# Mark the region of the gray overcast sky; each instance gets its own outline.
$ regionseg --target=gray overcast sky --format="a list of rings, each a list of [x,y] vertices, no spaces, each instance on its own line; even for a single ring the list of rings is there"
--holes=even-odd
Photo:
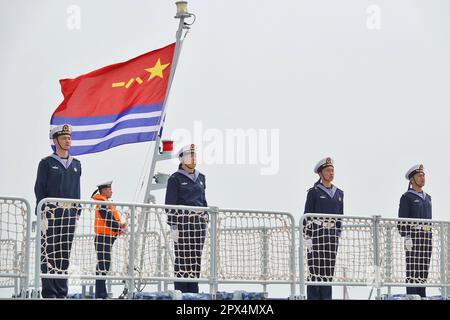
[[[297,219],[302,212],[307,190],[317,179],[312,170],[318,160],[329,155],[335,158],[336,170],[335,184],[345,191],[345,214],[366,216],[377,213],[389,217],[397,216],[399,197],[407,188],[404,172],[415,163],[424,163],[428,177],[426,189],[433,197],[435,219],[449,219],[447,206],[449,173],[446,164],[450,155],[448,148],[450,105],[450,1],[405,0],[221,1],[191,0],[188,8],[197,15],[197,20],[185,41],[170,98],[165,129],[166,137],[180,128],[193,130],[195,121],[201,121],[203,129],[280,129],[279,173],[268,176],[261,175],[259,165],[199,165],[199,169],[207,175],[207,197],[210,204],[225,207],[283,210],[293,213]],[[34,203],[33,189],[39,160],[51,152],[47,138],[51,114],[62,100],[58,79],[71,78],[109,64],[122,61],[173,42],[177,26],[173,1],[74,1],[10,1],[0,0],[0,67],[0,194],[22,196]],[[110,178],[114,180],[115,201],[133,201],[150,142],[118,147],[102,153],[80,156],[83,168],[82,197],[87,199],[98,182]],[[81,9],[81,29],[73,31],[67,27],[67,8],[73,4]],[[367,26],[369,4],[380,8],[380,30],[370,30]],[[176,170],[176,162],[160,164],[158,171],[170,172]],[[158,202],[163,202],[163,192],[158,192]]]

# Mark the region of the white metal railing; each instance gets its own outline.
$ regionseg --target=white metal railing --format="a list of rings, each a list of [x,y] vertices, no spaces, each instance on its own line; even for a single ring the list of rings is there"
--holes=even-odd
[[[0,196],[0,288],[6,288],[13,289],[13,293],[15,297],[24,297],[28,287],[28,279],[29,275],[28,270],[30,263],[30,253],[29,242],[31,231],[31,209],[29,203],[25,199],[16,197]]]
[[[210,293],[215,294],[218,290],[219,283],[245,283],[262,284],[265,289],[267,284],[286,284],[290,286],[290,296],[295,296],[295,221],[290,213],[243,210],[160,205],[77,200],[48,198],[42,200],[39,204],[41,223],[37,223],[37,234],[42,236],[35,244],[34,251],[43,253],[35,256],[35,277],[34,282],[35,292],[40,291],[40,278],[69,278],[70,284],[91,281],[96,279],[125,280],[128,284],[128,296],[132,297],[136,282],[140,285],[154,283],[166,290],[171,282],[195,282],[208,284]],[[96,253],[94,245],[95,206],[111,204],[115,206],[123,222],[128,223],[128,232],[118,236],[112,250],[110,271],[105,275],[96,275]],[[54,252],[46,253],[47,248],[54,244],[50,238],[54,236],[53,232],[47,232],[55,225],[65,225],[57,220],[79,215],[79,219],[71,219],[75,225],[71,250],[61,246],[59,256],[65,251],[70,251],[70,259],[66,253],[66,267],[56,267],[63,264],[50,259]],[[201,246],[201,273],[190,272],[186,278],[174,275],[185,271],[183,256],[189,254],[183,250],[188,247],[194,250],[192,246]],[[182,239],[176,245],[172,238],[169,223],[174,218],[178,226]],[[197,231],[188,226],[196,223],[207,217],[204,234],[200,236]],[[50,265],[48,272],[41,272],[41,263]],[[41,235],[41,228],[48,225],[47,229]]]
[[[40,278],[69,278],[69,285],[93,285],[96,279],[106,279],[110,285],[122,285],[125,281],[129,296],[147,284],[158,285],[158,291],[167,290],[170,283],[193,281],[209,285],[209,293],[216,294],[220,284],[262,284],[264,292],[269,284],[283,284],[290,287],[289,296],[295,296],[297,283],[301,298],[305,297],[305,285],[365,286],[376,290],[378,298],[383,288],[390,292],[392,287],[421,286],[440,288],[443,296],[449,296],[450,272],[450,222],[444,221],[387,218],[321,214],[303,214],[297,227],[290,213],[251,210],[190,207],[131,203],[116,203],[62,199],[44,199],[39,205],[39,219],[34,236],[31,229],[31,207],[25,199],[12,197],[0,197],[0,288],[12,289],[15,297],[26,297],[29,287],[34,287],[34,298],[40,290]],[[175,246],[168,223],[169,217],[182,213],[194,219],[208,213],[201,258],[201,271],[198,278],[178,278],[175,274],[176,261]],[[50,273],[40,273],[42,236],[41,227],[46,224],[40,219],[48,214],[47,224],[57,209],[66,210],[77,210],[80,214],[75,227],[67,272],[56,269]],[[122,220],[128,224],[127,232],[117,237],[112,249],[110,271],[105,275],[96,275],[97,256],[94,244],[94,221],[96,205],[110,205],[116,206]],[[329,221],[339,224],[333,274],[326,282],[317,280],[308,261],[309,250],[305,243],[307,228],[325,227]],[[427,238],[431,249],[425,281],[406,283],[407,266],[406,261],[405,238],[407,232],[425,229],[431,234]]]
[[[300,289],[300,297],[305,298],[305,285],[366,286],[376,290],[379,298],[383,287],[387,288],[390,294],[391,287],[409,286],[420,287],[439,287],[443,296],[448,297],[447,289],[450,284],[448,267],[449,259],[449,234],[450,222],[418,219],[404,219],[382,218],[380,216],[364,217],[324,214],[306,214],[301,217],[299,224],[299,232],[298,269]],[[407,237],[412,238],[413,246],[405,249]],[[407,254],[409,266],[407,269]],[[407,271],[409,277],[406,283]]]
[[[287,284],[291,286],[290,294],[292,298],[295,294],[295,279],[296,275],[295,268],[296,259],[295,232],[295,222],[293,217],[290,213],[249,210],[225,209],[220,209],[217,218],[217,253],[218,283],[255,283],[262,284],[265,292],[267,284]]]

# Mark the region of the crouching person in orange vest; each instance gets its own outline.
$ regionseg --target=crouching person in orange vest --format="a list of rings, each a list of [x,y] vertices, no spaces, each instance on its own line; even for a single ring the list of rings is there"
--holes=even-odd
[[[112,247],[117,237],[125,232],[126,228],[126,223],[121,223],[119,213],[113,205],[97,205],[95,212],[94,230],[95,232],[95,247],[97,254],[97,260],[96,275],[107,275],[110,268],[111,260],[111,253]],[[112,195],[112,181],[108,181],[97,186],[97,188],[92,195],[92,199],[99,201],[109,201]],[[96,281],[95,298],[107,299],[108,295],[106,288],[106,280],[102,279],[97,279]]]

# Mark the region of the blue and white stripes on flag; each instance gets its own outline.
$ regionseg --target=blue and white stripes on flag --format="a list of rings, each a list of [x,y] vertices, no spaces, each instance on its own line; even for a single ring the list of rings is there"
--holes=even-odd
[[[51,128],[64,124],[70,124],[72,127],[72,146],[70,149],[70,155],[77,155],[100,152],[123,144],[150,141],[154,141],[158,134],[162,113],[162,103],[132,107],[121,113],[116,115],[71,118],[63,117],[52,117],[51,122]]]

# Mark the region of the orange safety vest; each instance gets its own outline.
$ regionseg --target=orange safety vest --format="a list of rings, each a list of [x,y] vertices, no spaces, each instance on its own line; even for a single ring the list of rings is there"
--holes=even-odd
[[[98,204],[96,207],[95,213],[94,230],[95,234],[100,235],[109,235],[116,236],[120,233],[114,231],[110,228],[107,226],[106,222],[102,217],[99,210],[100,206]],[[114,206],[110,205],[108,205],[108,210],[112,212],[113,213],[113,217],[116,222],[120,224],[120,217],[118,212]],[[107,201],[107,199],[103,196],[99,194],[97,194],[92,197],[92,199],[100,201]]]

